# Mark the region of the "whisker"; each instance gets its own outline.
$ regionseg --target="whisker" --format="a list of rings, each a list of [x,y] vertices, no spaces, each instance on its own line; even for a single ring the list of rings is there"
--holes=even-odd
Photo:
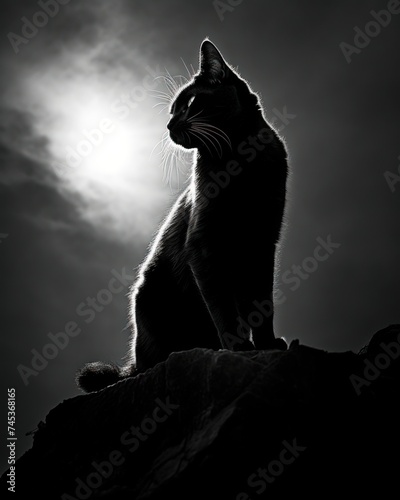
[[[152,90],[154,91],[149,90],[153,93],[153,97],[154,97],[160,101],[153,105],[153,108],[160,107],[161,107],[159,114],[160,114],[170,107],[170,103],[172,102],[173,98],[173,96],[166,93],[162,91],[158,91]]]
[[[191,142],[190,137],[187,131],[185,131],[184,134],[185,137],[187,138],[189,146],[191,145]]]
[[[175,85],[173,85],[170,81],[166,79],[165,82],[166,85],[171,95],[171,100],[175,97],[176,91]]]
[[[173,85],[173,91],[172,93],[170,89],[166,84],[167,90],[167,92],[162,91],[158,89],[159,90],[153,89],[149,89],[149,92],[157,92],[164,95],[168,98],[171,99],[174,97],[176,89],[175,88],[176,83],[172,78],[172,77],[165,74],[155,77],[155,79],[162,79],[165,85],[167,81]]]
[[[213,146],[217,153],[219,157],[222,157],[222,147],[217,138],[211,133],[205,129],[195,126],[197,127],[193,127],[198,133],[202,133],[203,137],[207,137],[209,141]]]
[[[207,144],[205,141],[206,137],[203,136],[201,132],[193,131],[195,130],[191,129],[189,131],[202,142],[209,152],[211,156],[212,154],[212,153]],[[204,141],[203,139],[202,137],[204,137]]]
[[[162,108],[160,110],[158,114],[159,115],[167,109],[169,108],[169,105],[167,105]]]
[[[218,146],[219,152],[219,156],[222,157],[222,155],[223,149],[219,139],[218,138],[215,134],[214,132],[210,132],[210,131],[204,128],[196,126],[197,130],[202,132],[203,134],[208,136],[209,138],[210,136],[210,142],[215,142]]]
[[[203,121],[199,120],[195,120],[192,124],[198,126],[200,126],[219,136],[222,139],[229,145],[230,149],[232,149],[232,145],[229,136],[222,130],[220,128]]]
[[[170,73],[166,68],[166,77],[167,81],[169,81],[172,86],[175,94],[179,88],[180,87],[175,79]]]
[[[231,144],[231,142],[228,135],[221,129],[207,122],[199,121],[199,124],[208,128],[213,129],[214,129],[222,138],[223,136],[230,146]]]
[[[193,73],[190,72],[188,67],[182,57],[180,58],[188,74],[190,79],[193,77]]]
[[[221,146],[218,140],[218,136],[219,137],[226,140],[224,136],[223,136],[217,132],[211,129],[211,130],[205,126],[201,124],[197,124],[197,123],[193,125],[199,130],[200,130],[209,135]]]
[[[162,106],[158,113],[158,115],[159,115],[165,111],[165,110],[169,108],[169,105],[168,104],[158,103],[154,105],[153,108],[156,108],[158,106]]]
[[[178,87],[177,83],[169,73],[166,69],[167,73],[168,74],[164,75],[163,74],[164,82],[165,84],[171,100],[174,98],[177,92],[179,87]]]
[[[191,123],[193,120],[195,118],[203,112],[205,110],[202,110],[200,111],[194,115],[190,117],[187,121],[189,123]]]
[[[157,102],[152,108],[160,107],[159,115],[171,106],[170,105],[173,100],[175,96],[175,92],[172,88],[167,82],[169,77],[163,75],[156,78],[163,78],[165,85],[166,83],[167,92],[160,90],[150,89],[151,95],[157,99],[162,102]]]
[[[165,99],[163,100],[169,101],[171,100],[171,96],[167,93],[159,90],[151,90],[150,88],[149,92],[153,94],[156,97],[160,99]]]
[[[181,175],[183,174],[187,161],[187,151],[174,144],[170,139],[168,131],[163,134],[162,145],[162,158],[163,180],[172,191],[179,190],[181,185]],[[189,142],[191,142],[189,136],[187,135]]]
[[[169,71],[165,68],[164,67],[165,71],[165,75],[163,75],[171,81],[171,82],[175,84],[176,83]]]
[[[163,102],[159,102],[161,103],[157,103],[153,105],[153,108],[160,106],[164,106],[164,108],[162,109],[164,109],[168,108],[169,104],[168,103],[166,104]]]
[[[227,141],[229,145],[230,143],[229,137],[224,134],[223,131],[215,130],[212,129],[211,126],[209,126],[200,122],[194,122],[193,125],[203,128],[203,129],[208,131],[213,134],[217,135],[226,141]]]
[[[172,171],[174,152],[171,143],[167,143],[166,153],[164,159],[163,165],[164,169],[163,170],[163,180],[170,188],[171,186],[171,169]]]
[[[178,78],[182,81],[183,81],[183,83],[181,82],[179,86],[181,86],[189,82],[188,78],[183,75],[175,75],[174,78]]]
[[[168,139],[168,131],[165,131],[161,139],[153,148],[150,154],[150,159],[153,154],[155,149],[161,144],[161,149],[159,153],[157,154],[161,154],[163,153],[163,149],[165,146],[165,144]]]

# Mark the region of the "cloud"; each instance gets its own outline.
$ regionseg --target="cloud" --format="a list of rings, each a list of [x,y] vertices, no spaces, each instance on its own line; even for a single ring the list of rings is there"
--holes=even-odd
[[[161,137],[165,120],[153,111],[154,102],[146,85],[156,76],[156,65],[151,62],[151,47],[145,43],[148,36],[141,38],[140,18],[127,19],[123,10],[124,2],[109,4],[94,2],[66,5],[64,11],[57,16],[16,56],[9,52],[4,59],[9,70],[7,90],[3,95],[1,112],[5,118],[1,134],[2,141],[9,148],[41,164],[35,171],[20,173],[9,164],[2,183],[22,181],[21,175],[26,175],[35,182],[49,182],[61,195],[75,204],[79,216],[88,221],[106,237],[130,241],[134,239],[148,241],[168,201],[168,189],[162,182],[159,158],[150,154]],[[108,123],[109,134],[99,131],[105,119]],[[123,102],[127,94],[130,99],[129,107]],[[16,59],[24,64],[15,64]],[[125,106],[126,115],[121,114]]]

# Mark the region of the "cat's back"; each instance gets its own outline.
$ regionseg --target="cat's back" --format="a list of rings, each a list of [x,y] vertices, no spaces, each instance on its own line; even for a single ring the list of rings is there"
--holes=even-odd
[[[140,269],[140,277],[138,285],[142,285],[145,278],[158,267],[159,271],[167,267],[171,270],[177,273],[181,272],[183,264],[185,260],[185,242],[186,242],[191,210],[191,186],[188,185],[173,204],[168,214],[162,223],[150,247],[150,250]]]

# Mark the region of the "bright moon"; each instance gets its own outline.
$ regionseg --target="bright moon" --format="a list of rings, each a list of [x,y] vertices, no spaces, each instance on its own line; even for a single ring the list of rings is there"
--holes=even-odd
[[[144,68],[141,76],[132,74],[126,83],[126,75],[122,82],[118,80],[118,69],[112,74],[102,74],[101,69],[82,60],[75,54],[72,60],[74,66],[91,68],[86,72],[75,71],[62,59],[30,78],[25,90],[29,106],[38,118],[35,129],[47,138],[50,157],[48,163],[50,168],[59,180],[59,189],[76,202],[80,200],[78,210],[81,215],[92,223],[102,227],[106,225],[111,234],[118,233],[120,237],[124,237],[123,233],[147,235],[154,229],[154,221],[159,221],[171,192],[163,180],[161,157],[151,153],[166,131],[167,115],[160,115],[151,92],[142,91],[140,100],[127,102],[130,90],[140,88],[149,77]]]

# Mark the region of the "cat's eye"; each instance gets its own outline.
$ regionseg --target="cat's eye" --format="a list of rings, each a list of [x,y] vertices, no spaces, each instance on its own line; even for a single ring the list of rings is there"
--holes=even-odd
[[[193,102],[195,98],[195,96],[191,96],[188,101],[187,103],[187,107],[188,109]]]

